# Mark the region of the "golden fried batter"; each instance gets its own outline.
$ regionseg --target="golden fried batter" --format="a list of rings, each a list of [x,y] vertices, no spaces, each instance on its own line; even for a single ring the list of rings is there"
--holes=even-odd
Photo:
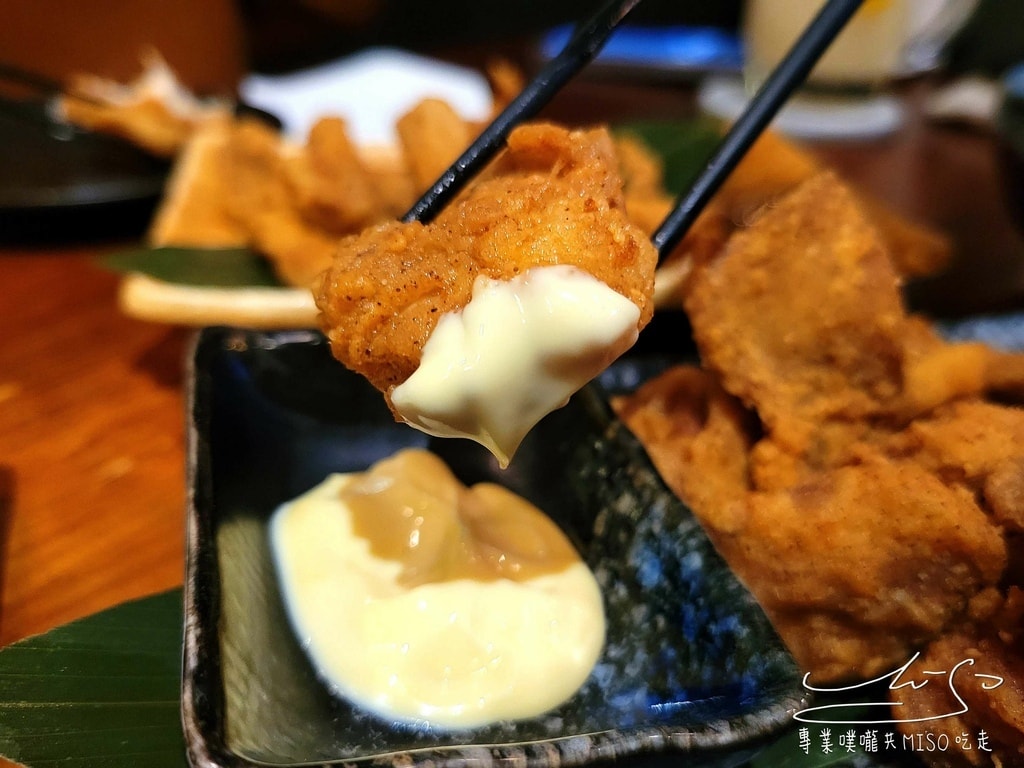
[[[977,344],[947,344],[924,320],[906,315],[886,247],[857,198],[829,173],[807,181],[754,218],[750,226],[732,234],[723,248],[696,259],[683,295],[705,370],[672,369],[614,406],[643,443],[668,484],[690,505],[727,561],[755,595],[802,667],[818,682],[870,677],[902,665],[919,648],[947,633],[958,633],[977,609],[979,597],[1019,583],[1024,571],[1019,544],[1024,514],[1024,409],[984,401],[987,392],[1019,381],[1020,359]],[[1003,662],[1021,664],[1020,653],[1005,651]]]
[[[230,112],[225,104],[214,100],[200,101],[180,84],[167,64],[154,52],[145,58],[143,71],[132,83],[122,84],[95,76],[82,74],[73,78],[69,92],[59,98],[58,109],[68,122],[86,129],[118,136],[134,143],[157,156],[171,158],[185,145],[194,130],[208,119],[227,116]]]
[[[616,411],[646,447],[667,484],[689,504],[730,566],[753,592],[800,665],[818,681],[871,676],[907,659],[920,643],[938,634],[966,610],[967,602],[980,588],[994,584],[1002,573],[1006,556],[1002,537],[965,489],[949,488],[934,475],[913,462],[891,460],[878,454],[864,456],[859,463],[826,471],[804,472],[798,485],[763,490],[752,482],[747,454],[752,441],[751,415],[720,389],[714,377],[692,368],[678,367],[647,383],[632,396],[615,400]]]
[[[810,180],[763,214],[753,227],[733,234],[719,258],[695,266],[684,302],[705,364],[721,375],[726,389],[756,409],[767,430],[787,451],[798,454],[808,451],[813,434],[822,420],[867,418],[888,412],[900,388],[900,334],[904,316],[895,275],[883,247],[852,196],[830,173]]]
[[[993,614],[987,610],[972,623],[931,643],[922,655],[900,678],[901,683],[914,683],[917,688],[903,687],[890,691],[890,700],[900,703],[899,714],[901,719],[933,718],[921,723],[901,723],[900,730],[909,735],[930,732],[936,740],[943,734],[954,747],[943,753],[944,766],[970,766],[993,765],[1005,768],[1024,765],[1024,657],[1020,654],[1024,643],[1024,591],[1013,586],[1005,598],[991,591],[983,597],[998,603]],[[983,750],[978,737],[983,731],[986,738]],[[947,717],[935,717],[947,713],[960,713]]]
[[[343,240],[330,270],[321,277],[315,294],[335,356],[386,393],[409,377],[419,364],[421,350],[441,315],[466,305],[477,275],[504,280],[539,265],[569,264],[578,266],[635,303],[641,310],[640,328],[650,320],[656,252],[643,233],[626,219],[611,139],[605,130],[571,131],[548,124],[520,126],[510,135],[507,147],[486,175],[428,225],[387,223]]]
[[[986,476],[983,487],[984,499],[991,510],[994,520],[1009,530],[1024,534],[1024,456],[1017,455],[998,462]]]
[[[310,130],[305,147],[285,157],[284,171],[294,197],[294,204],[305,221],[329,234],[339,235],[352,233],[383,218],[384,205],[373,178],[348,135],[345,121],[336,117],[325,117],[317,121]]]
[[[396,131],[408,162],[416,189],[425,191],[440,177],[471,143],[474,133],[468,122],[459,115],[449,103],[439,99],[432,98],[423,100],[396,122]]]
[[[340,234],[349,233],[396,213],[390,193],[381,193],[379,183],[385,177],[376,166],[372,175],[348,137],[343,120],[325,117],[313,125],[306,144],[289,146],[277,132],[258,121],[226,118],[208,121],[194,131],[179,156],[170,183],[149,233],[149,241],[156,245],[215,247],[249,246],[266,256],[284,283],[305,288],[329,265]]]
[[[878,459],[821,473],[813,480],[784,491],[750,493],[740,514],[733,504],[725,510],[695,510],[719,550],[740,577],[752,590],[800,665],[817,681],[872,676],[909,658],[916,646],[941,632],[964,613],[969,599],[980,589],[997,583],[1007,559],[1001,535],[965,489],[950,487],[915,463]]]
[[[315,277],[329,265],[336,244],[333,236],[307,224],[294,204],[292,189],[285,175],[284,160],[280,151],[280,138],[274,131],[255,121],[240,121],[236,127],[227,152],[232,174],[232,191],[225,201],[229,214],[250,233],[252,246],[269,258],[275,270],[287,284],[308,287]]]
[[[619,416],[647,448],[652,461],[669,487],[696,509],[726,509],[731,503],[741,500],[750,487],[748,456],[756,426],[755,421],[736,399],[724,392],[716,378],[696,367],[676,366],[646,383],[628,397],[614,398],[613,406]]]
[[[725,209],[736,225],[747,225],[761,208],[786,195],[802,183],[826,170],[814,155],[773,131],[766,131],[756,141],[716,194],[715,201]],[[867,194],[857,193],[858,200],[886,247],[898,274],[912,277],[936,273],[946,266],[951,256],[951,247],[946,237],[899,214]]]
[[[247,228],[228,211],[225,201],[229,198],[233,187],[229,148],[234,133],[233,122],[227,118],[208,121],[194,131],[179,154],[163,196],[163,201],[155,215],[148,234],[149,242],[156,246],[190,246],[212,248],[245,246],[251,242]]]
[[[1014,460],[1024,454],[1024,409],[1003,406],[977,399],[965,399],[951,402],[937,409],[926,417],[918,419],[894,439],[894,449],[909,455],[931,471],[951,481],[964,484],[976,491],[981,491],[987,478],[1005,462]]]

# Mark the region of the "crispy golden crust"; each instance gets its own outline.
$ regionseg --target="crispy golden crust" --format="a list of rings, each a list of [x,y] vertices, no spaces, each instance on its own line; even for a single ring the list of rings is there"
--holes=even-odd
[[[772,131],[765,131],[755,143],[715,196],[715,202],[725,210],[736,225],[742,226],[750,222],[763,206],[772,204],[804,182],[826,170],[821,161],[810,152]],[[909,277],[933,274],[942,270],[948,263],[951,256],[951,245],[945,236],[896,212],[870,195],[858,192],[857,197],[866,215],[872,222],[898,273]]]
[[[724,392],[717,378],[695,367],[676,366],[646,383],[630,396],[614,398],[612,405],[618,415],[647,448],[652,461],[667,484],[681,498],[686,499],[697,509],[725,509],[742,498],[750,488],[748,453],[754,441],[756,421],[736,399]]]
[[[233,136],[233,123],[228,118],[209,121],[194,131],[179,154],[163,196],[163,200],[155,215],[148,234],[149,241],[157,246],[235,247],[248,245],[250,241],[248,230],[229,212],[225,203],[232,191],[232,171],[228,148]]]
[[[915,463],[878,459],[821,473],[788,490],[749,493],[741,513],[732,508],[698,513],[715,543],[743,581],[750,585],[798,662],[816,681],[871,677],[906,660],[921,643],[937,635],[965,613],[968,601],[981,588],[996,584],[1007,560],[999,529],[991,523],[966,490],[948,486]]]
[[[483,178],[428,225],[387,223],[343,241],[331,269],[322,276],[315,294],[336,357],[385,392],[405,380],[417,368],[423,346],[441,315],[467,304],[477,274],[504,280],[538,265],[572,264],[585,270],[637,304],[641,310],[641,327],[650,320],[656,253],[642,232],[626,219],[611,141],[605,130],[575,131],[544,124],[518,127],[509,138],[508,147]]]
[[[383,218],[385,205],[374,178],[349,136],[345,121],[336,117],[325,117],[317,121],[311,128],[305,145],[301,150],[285,156],[284,172],[294,199],[294,204],[305,222],[332,235],[349,234]]]
[[[317,275],[329,266],[340,235],[394,215],[396,207],[410,202],[409,187],[396,193],[384,188],[393,178],[384,171],[395,164],[393,157],[369,169],[348,136],[344,120],[326,117],[314,124],[305,145],[290,145],[275,131],[258,121],[227,119],[208,121],[193,133],[177,161],[171,181],[148,236],[153,244],[215,247],[250,246],[266,257],[284,283],[307,289]]]
[[[960,628],[975,613],[979,595],[994,594],[1024,578],[1020,541],[1024,514],[1024,409],[983,400],[990,389],[1012,390],[1019,361],[976,344],[947,344],[924,320],[906,315],[897,288],[898,280],[878,236],[855,196],[828,173],[807,181],[731,236],[724,248],[696,259],[684,295],[705,370],[672,370],[614,405],[642,441],[669,485],[689,503],[730,565],[752,590],[802,667],[818,682],[870,677],[904,664],[918,648]],[[1003,662],[1020,664],[1019,651],[1006,652]]]
[[[721,553],[757,597],[799,664],[819,681],[871,676],[905,661],[919,644],[937,635],[965,612],[969,597],[998,580],[1007,557],[1001,535],[965,489],[948,487],[935,475],[913,462],[890,459],[877,453],[863,454],[856,463],[813,472],[801,464],[799,482],[765,488],[750,471],[755,430],[752,415],[719,388],[716,378],[694,368],[679,367],[653,380],[629,397],[615,400],[616,411],[645,445],[667,484],[689,503]]]
[[[416,189],[427,190],[470,144],[475,132],[450,104],[440,99],[425,99],[416,105],[396,122],[396,131],[409,166]]]
[[[232,138],[226,153],[231,172],[231,191],[224,202],[230,216],[240,223],[250,235],[252,246],[269,258],[276,272],[286,283],[307,288],[317,275],[328,266],[335,247],[335,237],[307,223],[294,203],[294,195],[285,173],[285,161],[280,149],[281,140],[277,133],[256,121],[241,121],[235,125]]]
[[[932,471],[956,482],[965,484],[979,491],[986,477],[1004,462],[1021,455],[1024,444],[1024,409],[1008,407],[973,398],[953,401],[916,420],[894,440],[897,449],[926,466]]]
[[[993,592],[983,597],[996,603],[994,611],[988,609],[973,622],[931,643],[922,655],[901,677],[901,682],[914,683],[916,687],[905,686],[890,692],[890,699],[900,704],[900,717],[909,721],[918,718],[934,718],[921,723],[901,723],[899,729],[913,738],[914,734],[929,733],[937,740],[943,734],[954,747],[943,753],[944,766],[999,766],[1003,768],[1024,765],[1024,658],[1019,650],[1024,646],[1024,593],[1018,588],[1011,588],[1005,598]],[[936,670],[950,673],[950,678],[927,673]],[[979,743],[980,733],[986,734],[984,746]],[[938,719],[935,714],[954,714]]]
[[[904,317],[895,275],[882,246],[851,194],[829,173],[810,180],[762,214],[755,225],[732,236],[719,257],[695,265],[684,303],[691,319],[704,362],[722,376],[725,388],[756,409],[772,437],[796,454],[806,451],[817,425],[823,420],[864,418],[886,412],[900,388],[900,330]]]

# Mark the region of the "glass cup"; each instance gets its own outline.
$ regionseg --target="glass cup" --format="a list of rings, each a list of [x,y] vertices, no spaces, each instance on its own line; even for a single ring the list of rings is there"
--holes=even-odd
[[[977,0],[866,0],[812,70],[804,85],[789,101],[776,120],[777,129],[804,138],[867,138],[891,133],[900,127],[905,116],[902,103],[889,88],[895,80],[937,65],[937,51],[973,8]],[[753,94],[822,7],[826,0],[745,0],[741,25],[745,48],[744,90],[746,98]]]
[[[896,71],[900,63],[908,28],[908,0],[866,0],[824,54],[807,79],[806,90],[861,90],[877,86]],[[745,77],[748,89],[755,90],[787,52],[824,4],[824,0],[747,0],[744,10],[743,33],[746,48]]]

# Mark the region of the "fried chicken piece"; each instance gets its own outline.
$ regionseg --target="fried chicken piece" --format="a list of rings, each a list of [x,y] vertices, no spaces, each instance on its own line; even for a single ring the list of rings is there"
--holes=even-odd
[[[986,476],[983,487],[984,498],[995,520],[1009,530],[1024,534],[1024,456],[1017,455],[1006,459],[996,464],[990,473]]]
[[[798,454],[790,452],[786,447],[770,437],[759,440],[750,451],[750,472],[754,487],[760,490],[783,490],[811,481],[818,473],[842,466],[856,464],[881,452],[893,433],[887,425],[867,420],[832,420],[823,422],[813,434],[805,452]]]
[[[285,157],[284,170],[294,196],[294,203],[303,219],[310,224],[330,234],[349,234],[384,218],[385,207],[371,174],[363,162],[356,147],[349,137],[345,121],[335,116],[318,119],[311,128],[305,145],[302,150]]]
[[[58,100],[57,107],[63,119],[84,129],[115,135],[130,141],[157,156],[171,158],[185,145],[194,130],[208,119],[227,116],[230,112],[228,105],[220,100],[200,100],[179,82],[171,69],[159,55],[153,52],[146,56],[142,73],[132,82],[125,84],[90,75],[78,75],[73,78],[67,92]]]
[[[949,342],[942,338],[931,324],[922,318],[912,316],[907,319],[903,331],[903,376],[902,411],[907,418],[928,412],[941,405],[955,399],[982,396],[996,396],[1007,402],[1024,402],[1024,354],[1002,351],[979,342]]]
[[[268,258],[283,283],[305,288],[329,265],[339,235],[355,232],[367,224],[393,216],[399,208],[411,204],[411,187],[386,189],[394,176],[408,177],[394,156],[375,158],[369,167],[348,137],[343,120],[324,117],[313,125],[305,145],[290,145],[276,132],[257,120],[224,118],[208,121],[196,129],[179,155],[167,190],[149,233],[149,241],[155,245],[214,247],[251,247]]]
[[[902,722],[899,727],[903,733],[911,735],[926,730],[937,739],[944,733],[951,744],[962,747],[942,753],[942,766],[994,766],[1005,768],[1024,765],[1024,659],[1019,651],[1024,645],[1024,591],[1013,586],[1005,597],[996,595],[996,610],[985,609],[974,621],[932,642],[921,656],[900,676],[899,683],[914,683],[917,687],[906,685],[890,691],[890,700],[899,704],[898,715],[900,719],[932,718],[922,723]],[[979,748],[978,734],[986,733],[987,749]],[[970,750],[962,748],[965,734],[969,739]],[[991,599],[992,590],[983,596],[986,602]],[[937,677],[935,671],[947,673]]]
[[[317,275],[329,266],[336,246],[336,238],[304,221],[294,202],[292,189],[286,178],[279,135],[256,121],[241,121],[236,124],[226,157],[232,171],[232,191],[225,201],[229,214],[245,228],[255,249],[269,258],[276,272],[287,284],[308,287]]]
[[[1018,530],[1024,485],[1019,445],[1024,445],[1024,411],[980,401],[991,380],[986,347],[944,342],[923,320],[906,316],[897,288],[898,280],[881,243],[854,196],[828,173],[810,180],[763,212],[749,228],[734,233],[721,253],[697,259],[686,287],[686,305],[706,371],[670,371],[615,406],[641,440],[671,487],[689,504],[726,560],[756,596],[798,662],[818,682],[870,677],[904,663],[917,648],[964,620],[971,600],[1018,568],[1004,532]]]
[[[813,154],[773,131],[764,131],[716,194],[715,199],[729,214],[735,225],[744,226],[754,218],[758,210],[784,196],[804,182],[826,170],[824,166]],[[877,230],[899,274],[910,277],[934,274],[946,266],[951,256],[951,247],[946,237],[927,227],[914,222],[867,194],[859,192],[857,197],[866,215]]]
[[[789,490],[749,494],[741,514],[736,508],[695,510],[715,544],[741,579],[750,587],[799,664],[817,681],[870,677],[905,660],[920,643],[929,640],[962,616],[971,597],[981,589],[997,583],[1007,559],[999,529],[990,523],[969,492],[946,485],[916,464],[877,458],[862,464],[837,468]]]
[[[905,318],[896,277],[884,249],[853,197],[831,173],[807,181],[764,213],[750,228],[735,232],[720,255],[706,263],[695,264],[684,301],[704,363],[721,375],[725,389],[755,408],[768,433],[789,453],[800,455],[809,450],[813,434],[823,421],[863,419],[887,414],[901,388],[901,333]]]
[[[647,239],[625,216],[611,139],[605,130],[571,131],[545,123],[517,127],[489,173],[428,224],[389,222],[343,240],[331,268],[321,278],[314,294],[335,356],[386,394],[417,370],[424,345],[441,316],[468,304],[477,275],[504,281],[535,266],[565,264],[579,267],[633,302],[640,310],[639,328],[650,320],[656,253]]]
[[[908,456],[949,482],[961,483],[978,492],[982,490],[987,478],[1005,462],[1021,457],[1024,444],[1024,410],[973,399],[950,402],[924,418],[919,418],[893,439],[892,451]]]
[[[647,449],[653,463],[670,489],[696,509],[722,509],[742,498],[750,487],[748,455],[756,428],[752,414],[744,410],[737,400],[724,392],[715,377],[693,366],[675,366],[645,384],[628,396],[613,399],[612,404],[617,414]]]
[[[873,675],[907,659],[917,645],[935,636],[964,613],[970,596],[999,580],[1007,556],[1000,533],[965,489],[949,487],[916,464],[864,452],[859,464],[803,474],[799,484],[767,490],[752,488],[748,456],[752,438],[751,415],[720,389],[714,377],[693,368],[676,368],[644,385],[633,395],[615,400],[615,410],[646,447],[667,484],[691,507],[719,551],[756,597],[799,664],[819,682]]]
[[[451,105],[440,99],[429,98],[423,100],[396,122],[396,130],[412,175],[413,182],[418,190],[426,190],[440,177],[471,143],[474,133],[469,123],[458,114]]]
[[[195,130],[180,152],[147,236],[149,242],[156,246],[176,246],[216,248],[240,247],[250,244],[248,229],[230,213],[225,203],[232,192],[233,176],[229,153],[229,144],[234,133],[232,121],[228,118],[209,120]]]

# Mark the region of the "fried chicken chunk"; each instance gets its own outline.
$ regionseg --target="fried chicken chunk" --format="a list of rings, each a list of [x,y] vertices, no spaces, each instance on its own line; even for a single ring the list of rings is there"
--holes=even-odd
[[[616,411],[645,445],[668,486],[689,503],[719,551],[757,597],[799,664],[818,681],[873,675],[907,658],[920,643],[935,636],[965,611],[969,599],[981,588],[997,582],[1007,555],[999,532],[965,489],[947,487],[937,477],[913,462],[891,460],[876,453],[857,464],[805,474],[800,483],[789,488],[761,489],[753,482],[749,464],[754,432],[751,415],[719,387],[714,377],[695,368],[677,367],[644,385],[632,396],[615,400]]]
[[[724,387],[756,410],[773,438],[794,454],[806,453],[822,420],[870,418],[888,411],[900,389],[901,335],[904,317],[895,274],[880,242],[852,195],[828,172],[805,183],[762,214],[751,228],[734,233],[719,256],[696,266],[684,301],[705,364],[721,375]]]
[[[386,394],[407,379],[419,366],[422,350],[440,317],[468,305],[478,275],[504,281],[540,265],[575,265],[639,306],[641,327],[650,320],[656,252],[643,233],[626,218],[612,142],[606,130],[571,131],[548,124],[519,126],[509,137],[507,147],[484,176],[430,224],[389,222],[343,240],[331,268],[322,275],[314,294],[335,356]]]
[[[817,681],[873,676],[908,658],[916,647],[946,629],[965,613],[969,599],[979,590],[997,583],[1007,559],[1001,534],[964,488],[950,487],[915,463],[878,458],[824,472],[791,489],[747,494],[744,506],[698,512],[713,541],[739,576],[752,589],[799,664]]]
[[[760,136],[715,196],[715,203],[723,208],[738,227],[746,225],[763,206],[773,203],[826,169],[820,160],[809,151],[769,129]],[[894,211],[890,207],[865,193],[857,192],[858,201],[883,242],[897,272],[903,276],[914,277],[938,273],[948,264],[951,254],[951,245],[945,236]]]
[[[756,432],[756,419],[733,397],[723,390],[717,378],[695,367],[680,365],[647,382],[631,395],[613,398],[613,408],[644,445],[666,483],[679,497],[688,501],[695,510],[726,509],[741,500],[750,487],[748,455]]]
[[[155,245],[218,247],[249,246],[266,257],[283,283],[308,289],[314,278],[330,265],[339,236],[396,214],[397,207],[383,187],[381,172],[370,170],[349,138],[344,120],[327,116],[314,123],[304,144],[291,144],[271,128],[256,120],[227,118],[208,121],[196,128],[180,153],[166,193],[149,232],[149,241]]]
[[[898,683],[905,684],[890,691],[890,699],[899,706],[900,728],[908,736],[927,730],[936,738],[946,735],[950,744],[962,747],[944,752],[942,766],[1024,766],[1024,659],[1019,651],[1024,645],[1024,591],[1013,586],[1004,598],[992,591],[978,597],[979,615],[969,624],[931,643],[922,655],[902,674]],[[984,734],[985,744],[978,743],[979,734]],[[995,602],[995,610],[984,604]]]

